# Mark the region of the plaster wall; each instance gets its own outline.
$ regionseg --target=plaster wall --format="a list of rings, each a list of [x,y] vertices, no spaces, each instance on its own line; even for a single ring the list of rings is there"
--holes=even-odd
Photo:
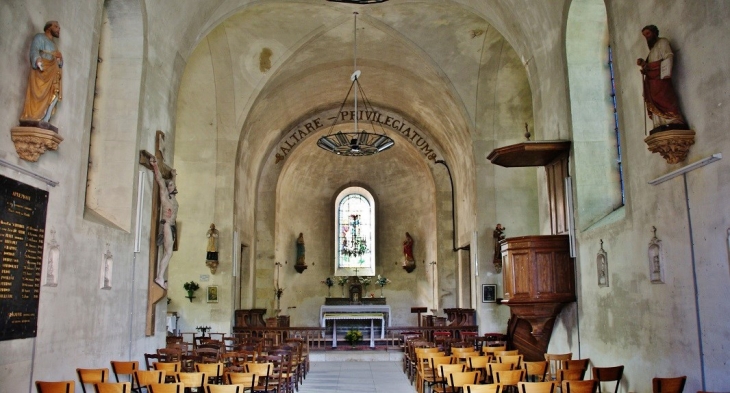
[[[562,311],[549,350],[556,353],[572,352],[584,358],[590,357],[594,365],[624,364],[627,368],[623,389],[630,391],[649,391],[652,376],[688,375],[687,391],[722,389],[729,384],[727,373],[723,371],[728,361],[727,353],[718,349],[717,343],[725,342],[730,335],[726,322],[728,289],[727,230],[730,225],[730,212],[720,198],[727,190],[727,162],[723,160],[687,174],[687,201],[683,179],[679,177],[657,186],[650,186],[647,182],[682,166],[728,149],[728,141],[723,130],[729,115],[721,109],[727,99],[725,77],[729,71],[727,53],[715,50],[717,43],[724,42],[729,32],[725,21],[730,11],[722,2],[686,2],[669,4],[654,1],[638,3],[607,1],[610,35],[616,61],[619,106],[627,184],[627,206],[578,232],[579,303]],[[634,60],[645,56],[648,50],[639,29],[650,23],[658,24],[660,35],[669,38],[675,51],[674,83],[687,121],[698,135],[685,163],[670,166],[656,154],[649,153],[643,141],[646,118],[643,108],[641,80]],[[657,227],[657,236],[662,240],[666,265],[665,284],[651,284],[649,278],[648,245],[653,235],[652,226]],[[610,276],[608,289],[597,287],[596,255],[601,239],[608,254]],[[696,266],[697,288],[693,280],[693,259]],[[688,206],[691,213],[691,229],[688,217]]]
[[[92,83],[94,78],[102,2],[73,3],[11,0],[0,4],[0,18],[3,32],[0,36],[0,46],[7,55],[0,59],[0,70],[4,76],[0,89],[0,96],[3,103],[0,115],[3,132],[0,154],[3,160],[58,182],[57,187],[51,187],[33,178],[4,167],[0,168],[0,175],[49,191],[46,225],[46,242],[50,241],[50,231],[55,230],[60,249],[58,287],[41,287],[36,338],[0,342],[0,390],[9,392],[30,391],[33,381],[75,379],[75,367],[107,367],[112,359],[142,360],[140,355],[159,346],[164,335],[164,307],[158,307],[156,337],[145,337],[144,327],[147,293],[147,248],[144,242],[140,254],[133,253],[133,234],[83,218],[85,194],[92,95]],[[16,125],[23,103],[28,72],[27,54],[32,36],[40,31],[48,18],[58,20],[61,26],[61,37],[56,41],[64,57],[63,80],[63,99],[52,121],[64,138],[57,152],[47,152],[35,164],[18,159],[8,130]],[[100,290],[101,257],[108,251],[113,255],[113,281],[111,290]],[[151,178],[146,178],[145,217],[149,217]],[[142,230],[149,234],[148,220],[144,221]],[[136,102],[141,97],[126,97]],[[125,208],[129,212],[134,211],[136,206]]]

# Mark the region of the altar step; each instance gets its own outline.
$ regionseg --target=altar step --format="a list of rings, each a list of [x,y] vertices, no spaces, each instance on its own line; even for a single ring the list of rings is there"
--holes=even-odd
[[[333,362],[337,361],[360,362],[385,361],[394,361],[401,362],[403,358],[403,352],[397,349],[393,350],[374,350],[366,347],[361,349],[342,349],[310,350],[310,361],[315,362]],[[343,345],[347,346],[347,342]]]

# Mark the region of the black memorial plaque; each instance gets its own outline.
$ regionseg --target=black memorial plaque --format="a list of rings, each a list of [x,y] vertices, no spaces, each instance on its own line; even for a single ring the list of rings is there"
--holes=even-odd
[[[48,197],[48,192],[0,175],[0,341],[23,338],[35,337],[37,330],[37,320],[44,241],[44,236]]]

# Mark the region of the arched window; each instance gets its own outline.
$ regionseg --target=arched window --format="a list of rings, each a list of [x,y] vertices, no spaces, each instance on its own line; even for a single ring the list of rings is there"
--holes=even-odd
[[[366,190],[360,187],[349,187],[340,193],[336,199],[335,208],[335,275],[347,275],[370,276],[375,274],[374,258],[375,252],[375,208],[373,196]]]

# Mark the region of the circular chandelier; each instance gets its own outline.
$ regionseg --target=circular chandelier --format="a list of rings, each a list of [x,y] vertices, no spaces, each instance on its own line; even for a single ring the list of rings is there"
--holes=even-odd
[[[325,150],[339,155],[348,156],[369,156],[386,150],[390,148],[394,145],[393,139],[386,135],[381,125],[382,134],[372,133],[358,128],[358,120],[359,116],[358,107],[358,92],[362,96],[365,110],[374,111],[367,98],[359,82],[359,78],[361,73],[357,68],[357,12],[354,12],[355,17],[354,40],[354,60],[355,70],[350,79],[352,82],[338,113],[341,113],[354,87],[354,127],[352,131],[341,131],[333,132],[339,118],[339,114],[335,118],[328,134],[320,138],[317,143],[319,147]],[[370,121],[371,124],[375,130],[375,125]]]

